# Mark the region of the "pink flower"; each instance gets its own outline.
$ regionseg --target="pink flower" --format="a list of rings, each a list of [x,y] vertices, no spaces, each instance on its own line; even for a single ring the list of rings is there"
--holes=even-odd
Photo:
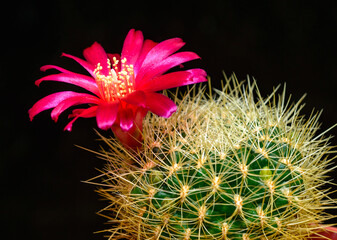
[[[192,52],[177,52],[185,43],[179,38],[172,38],[159,43],[148,40],[144,40],[142,32],[131,29],[125,39],[121,55],[117,54],[107,54],[100,44],[95,42],[91,47],[85,49],[83,53],[85,60],[76,57],[68,54],[62,54],[62,56],[68,57],[76,61],[89,72],[91,76],[75,73],[54,65],[43,66],[40,70],[57,69],[60,73],[48,75],[36,81],[37,86],[43,81],[55,81],[64,82],[79,86],[91,92],[91,94],[68,91],[59,92],[46,96],[33,105],[29,112],[30,119],[44,110],[52,109],[51,116],[56,122],[60,114],[70,107],[82,104],[89,104],[88,108],[75,109],[69,117],[74,118],[66,125],[65,130],[71,131],[73,123],[79,118],[96,117],[98,128],[105,130],[112,128],[116,134],[127,131],[132,132],[137,127],[142,127],[142,121],[148,110],[162,117],[168,118],[176,109],[175,103],[167,97],[157,92],[166,89],[206,81],[206,72],[201,69],[192,69],[167,73],[168,70],[185,62],[198,59],[198,55]]]
[[[323,227],[322,230],[318,231],[317,234],[314,234],[307,239],[309,240],[326,240],[330,239],[333,240],[337,240],[337,229],[336,227],[326,226],[321,226]]]

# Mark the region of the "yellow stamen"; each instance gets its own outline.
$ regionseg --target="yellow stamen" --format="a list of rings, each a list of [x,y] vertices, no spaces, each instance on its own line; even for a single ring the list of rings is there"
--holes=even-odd
[[[121,61],[121,69],[119,72],[118,66],[119,60],[115,57],[111,60],[113,61],[112,66],[109,58],[107,61],[107,67],[109,71],[108,75],[102,73],[103,66],[99,63],[98,63],[94,72],[96,82],[103,99],[108,102],[113,102],[120,98],[124,97],[128,94],[132,93],[134,90],[134,72],[133,65],[126,64],[127,61],[125,57]]]

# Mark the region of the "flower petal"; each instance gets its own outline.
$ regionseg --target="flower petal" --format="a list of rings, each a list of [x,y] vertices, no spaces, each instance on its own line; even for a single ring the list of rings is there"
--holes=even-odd
[[[74,109],[71,114],[68,115],[68,118],[73,118],[79,116],[77,115],[81,115],[82,118],[87,118],[96,117],[96,111],[85,113],[87,114],[82,114],[83,112],[87,110],[88,109]],[[97,109],[97,106],[91,106],[94,107]]]
[[[153,91],[153,92],[176,87],[207,81],[206,75],[207,75],[205,71],[201,69],[189,69],[191,70],[180,71],[169,73],[155,78],[150,81],[145,82],[141,85],[137,87],[143,91]]]
[[[134,66],[134,72],[136,76],[139,70],[139,69],[143,63],[144,60],[148,53],[153,47],[157,45],[157,43],[151,40],[147,39],[144,42],[141,52]]]
[[[102,68],[103,69],[100,69],[101,74],[106,75],[106,76],[109,75],[110,69],[110,67],[108,61],[108,57],[105,51],[101,45],[99,43],[95,42],[91,46],[87,48],[83,51],[83,55],[88,62],[89,62],[95,69],[99,63]]]
[[[119,113],[120,121],[120,126],[123,131],[128,131],[133,125],[134,119],[134,115],[132,109],[125,107],[121,108],[121,109]]]
[[[126,58],[127,62],[126,63],[130,65],[130,64],[134,65],[141,51],[143,44],[144,39],[141,31],[135,31],[135,29],[131,29],[127,35],[124,42],[121,55],[121,59],[122,59]]]
[[[83,110],[81,111],[77,111],[78,114],[76,115],[74,119],[73,119],[68,123],[64,129],[65,130],[71,131],[72,130],[72,126],[75,121],[80,117],[85,117],[83,118],[91,117],[95,116],[95,114],[97,110],[97,106],[92,106],[94,107],[91,107],[87,109],[76,109],[79,110]]]
[[[103,130],[107,130],[108,129],[112,126],[116,119],[119,107],[119,102],[115,102],[111,103],[106,103],[98,105],[96,117],[98,127]]]
[[[162,61],[156,64],[150,69],[146,72],[141,80],[137,81],[137,78],[135,81],[139,83],[143,84],[155,77],[162,74],[168,70],[185,62],[193,60],[200,58],[196,53],[192,52],[179,52],[168,57]]]
[[[308,240],[329,240],[327,239],[336,240],[337,238],[337,229],[336,227],[326,226],[322,226],[322,229],[318,229],[316,230],[317,232],[311,234],[308,238]]]
[[[183,46],[186,44],[179,38],[173,38],[161,42],[159,43],[150,50],[145,59],[143,63],[143,67],[146,67],[147,65],[151,65],[166,58],[167,57],[178,50]]]
[[[69,72],[71,73],[64,73],[54,74],[43,77],[36,81],[35,82],[35,83],[38,87],[39,85],[42,81],[56,81],[68,83],[81,87],[97,95],[98,96],[100,96],[99,90],[95,81],[93,81],[93,78],[85,75]]]
[[[177,109],[177,107],[175,103],[170,99],[166,96],[162,95],[163,94],[148,92],[150,93],[146,93],[146,105],[149,110],[159,116],[167,118],[171,116]]]
[[[57,105],[66,99],[79,95],[79,93],[71,91],[62,91],[64,92],[59,92],[52,94],[49,95],[41,99],[33,105],[33,107],[28,111],[30,119],[31,121],[34,117],[34,116],[43,111],[46,110],[56,107]]]
[[[133,125],[128,131],[123,131],[120,126],[121,125],[114,124],[111,129],[114,133],[115,136],[120,140],[123,145],[129,148],[133,148],[134,149],[142,146],[143,138],[142,132],[143,128],[143,120],[145,117],[148,111],[148,109],[139,107],[135,109]]]
[[[74,60],[78,63],[84,68],[94,77],[95,77],[95,74],[93,72],[95,68],[96,67],[86,61],[77,57],[70,55],[71,54],[62,53],[62,57],[63,56],[70,58]]]
[[[189,81],[185,85],[198,83],[202,82],[206,82],[207,80],[207,75],[206,71],[202,69],[196,68],[197,69],[193,69],[185,70],[191,73],[191,75]],[[182,86],[184,85],[179,85]]]
[[[89,94],[81,93],[79,93],[78,96],[71,97],[66,99],[61,102],[55,107],[51,113],[51,115],[52,119],[56,122],[57,121],[60,114],[67,109],[72,106],[82,104],[91,104],[89,103],[95,104],[99,103],[100,100],[96,97]]]
[[[144,74],[153,66],[181,48],[185,43],[179,38],[172,38],[159,43],[150,50],[146,56],[139,70],[139,72],[137,76],[138,79],[142,79]]]
[[[70,71],[65,69],[58,66],[52,65],[45,65],[40,68],[41,71],[45,71],[51,69],[55,69],[63,73],[74,73]]]
[[[145,107],[146,96],[145,95],[143,91],[136,91],[132,93],[127,95],[123,99],[125,102],[136,106]]]

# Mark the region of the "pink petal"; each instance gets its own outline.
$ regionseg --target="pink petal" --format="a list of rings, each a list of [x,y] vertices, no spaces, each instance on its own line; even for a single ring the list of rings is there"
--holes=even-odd
[[[134,116],[132,109],[131,109],[127,107],[123,107],[120,112],[119,114],[120,118],[120,126],[123,131],[127,131],[133,126]]]
[[[143,107],[145,106],[146,97],[143,91],[136,91],[132,93],[127,95],[127,96],[123,98],[123,102],[124,101],[132,105]]]
[[[140,83],[143,84],[148,81],[157,76],[162,74],[168,70],[185,62],[193,60],[200,58],[198,55],[193,52],[179,52],[168,57],[162,61],[156,64],[150,69],[146,72],[141,80],[135,79],[136,83]],[[137,89],[137,84],[136,87]]]
[[[99,90],[95,81],[93,81],[93,78],[88,76],[71,72],[69,73],[62,73],[49,75],[41,78],[34,83],[38,86],[43,81],[56,81],[68,83],[76,85],[85,89],[97,95],[98,96],[100,95]]]
[[[134,149],[142,146],[143,138],[142,132],[143,128],[143,120],[145,117],[148,111],[148,109],[147,109],[139,107],[135,109],[133,125],[128,131],[123,131],[120,126],[121,125],[114,124],[111,129],[114,133],[114,134],[120,141],[123,145],[129,148],[133,148]]]
[[[327,226],[322,229],[317,231],[317,233],[313,234],[309,237],[308,236],[308,240],[328,240],[326,239],[336,240],[337,238],[337,228],[335,227],[331,227]]]
[[[121,60],[122,59],[126,58],[127,62],[125,63],[134,65],[141,51],[143,44],[143,39],[144,41],[143,35],[141,31],[136,31],[133,29],[131,29],[127,35],[123,45],[121,56]]]
[[[138,73],[137,78],[142,79],[144,74],[153,66],[181,48],[185,43],[179,38],[172,38],[159,43],[150,50],[146,56],[140,68]]]
[[[111,127],[115,121],[117,116],[119,106],[119,102],[114,102],[112,103],[106,103],[98,105],[96,117],[97,123],[99,128],[103,130],[107,130],[107,129],[111,128]]]
[[[77,109],[79,110],[83,110],[79,112],[78,112],[77,116],[68,123],[64,129],[65,130],[71,131],[72,130],[72,126],[75,121],[80,117],[85,117],[83,118],[95,116],[95,114],[97,110],[97,106],[92,106],[94,107],[91,107],[87,109]]]
[[[100,71],[103,75],[109,75],[110,70],[108,62],[108,57],[105,51],[101,45],[98,43],[96,42],[87,48],[83,51],[83,55],[88,62],[95,68],[96,68],[99,63],[102,68]]]
[[[40,68],[41,71],[45,71],[51,69],[55,69],[63,73],[74,73],[70,71],[60,67],[53,65],[45,65]]]
[[[77,96],[71,97],[66,99],[61,102],[55,107],[51,113],[51,115],[52,119],[56,122],[57,121],[60,114],[67,109],[72,106],[82,104],[98,104],[100,100],[96,97],[89,94],[81,93]]]
[[[96,111],[91,112],[84,114],[82,114],[83,112],[87,110],[88,109],[74,109],[71,114],[68,115],[68,118],[73,118],[79,116],[77,115],[81,115],[82,118],[87,118],[96,117]],[[97,110],[97,106],[92,106],[95,107]]]
[[[139,69],[143,63],[144,60],[149,51],[155,46],[157,45],[157,43],[147,39],[148,40],[145,40],[140,54],[134,66],[134,71],[136,76],[139,70]]]
[[[72,59],[79,63],[82,67],[86,69],[94,78],[95,76],[95,74],[93,72],[95,68],[96,67],[82,59],[79,58],[68,54],[62,53],[62,56],[64,56]]]
[[[76,96],[77,96],[81,93],[78,93],[70,91],[62,91],[64,92],[59,92],[52,94],[49,95],[41,99],[33,105],[33,107],[28,111],[30,119],[31,121],[34,117],[34,116],[43,111],[46,110],[56,107],[57,105],[66,99]]]
[[[207,74],[204,69],[195,68],[197,69],[193,69],[185,70],[191,73],[190,81],[192,82],[188,83],[186,84],[192,84],[202,82],[206,82],[207,80]]]
[[[154,92],[177,87],[207,81],[206,75],[207,77],[207,75],[205,71],[201,69],[189,69],[191,70],[180,71],[169,73],[155,78],[150,81],[145,82],[141,85],[136,88],[143,90],[141,91],[149,91]]]
[[[149,110],[159,116],[167,118],[171,116],[177,109],[177,107],[175,103],[167,97],[163,95],[162,94],[149,92],[150,93],[146,93],[146,105]]]

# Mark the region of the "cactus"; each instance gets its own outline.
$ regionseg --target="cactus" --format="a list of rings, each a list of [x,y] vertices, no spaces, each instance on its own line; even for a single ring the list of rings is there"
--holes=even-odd
[[[286,99],[285,90],[279,95],[275,91],[265,100],[260,95],[255,82],[248,81],[246,86],[233,75],[225,82],[223,89],[207,97],[203,90],[196,94],[189,93],[180,101],[176,95],[175,100],[178,104],[178,111],[168,120],[150,114],[144,121],[143,136],[144,140],[143,149],[132,150],[126,149],[114,139],[102,138],[111,149],[99,153],[101,157],[107,160],[106,168],[98,178],[102,180],[98,191],[110,204],[99,213],[109,218],[112,228],[105,231],[109,234],[109,239],[201,239],[245,240],[252,239],[304,239],[321,227],[320,223],[332,217],[323,211],[335,201],[327,197],[326,174],[331,168],[329,137],[323,137],[325,132],[317,135],[319,113],[313,114],[307,119],[300,115],[300,111],[303,106],[302,99],[293,105]]]

